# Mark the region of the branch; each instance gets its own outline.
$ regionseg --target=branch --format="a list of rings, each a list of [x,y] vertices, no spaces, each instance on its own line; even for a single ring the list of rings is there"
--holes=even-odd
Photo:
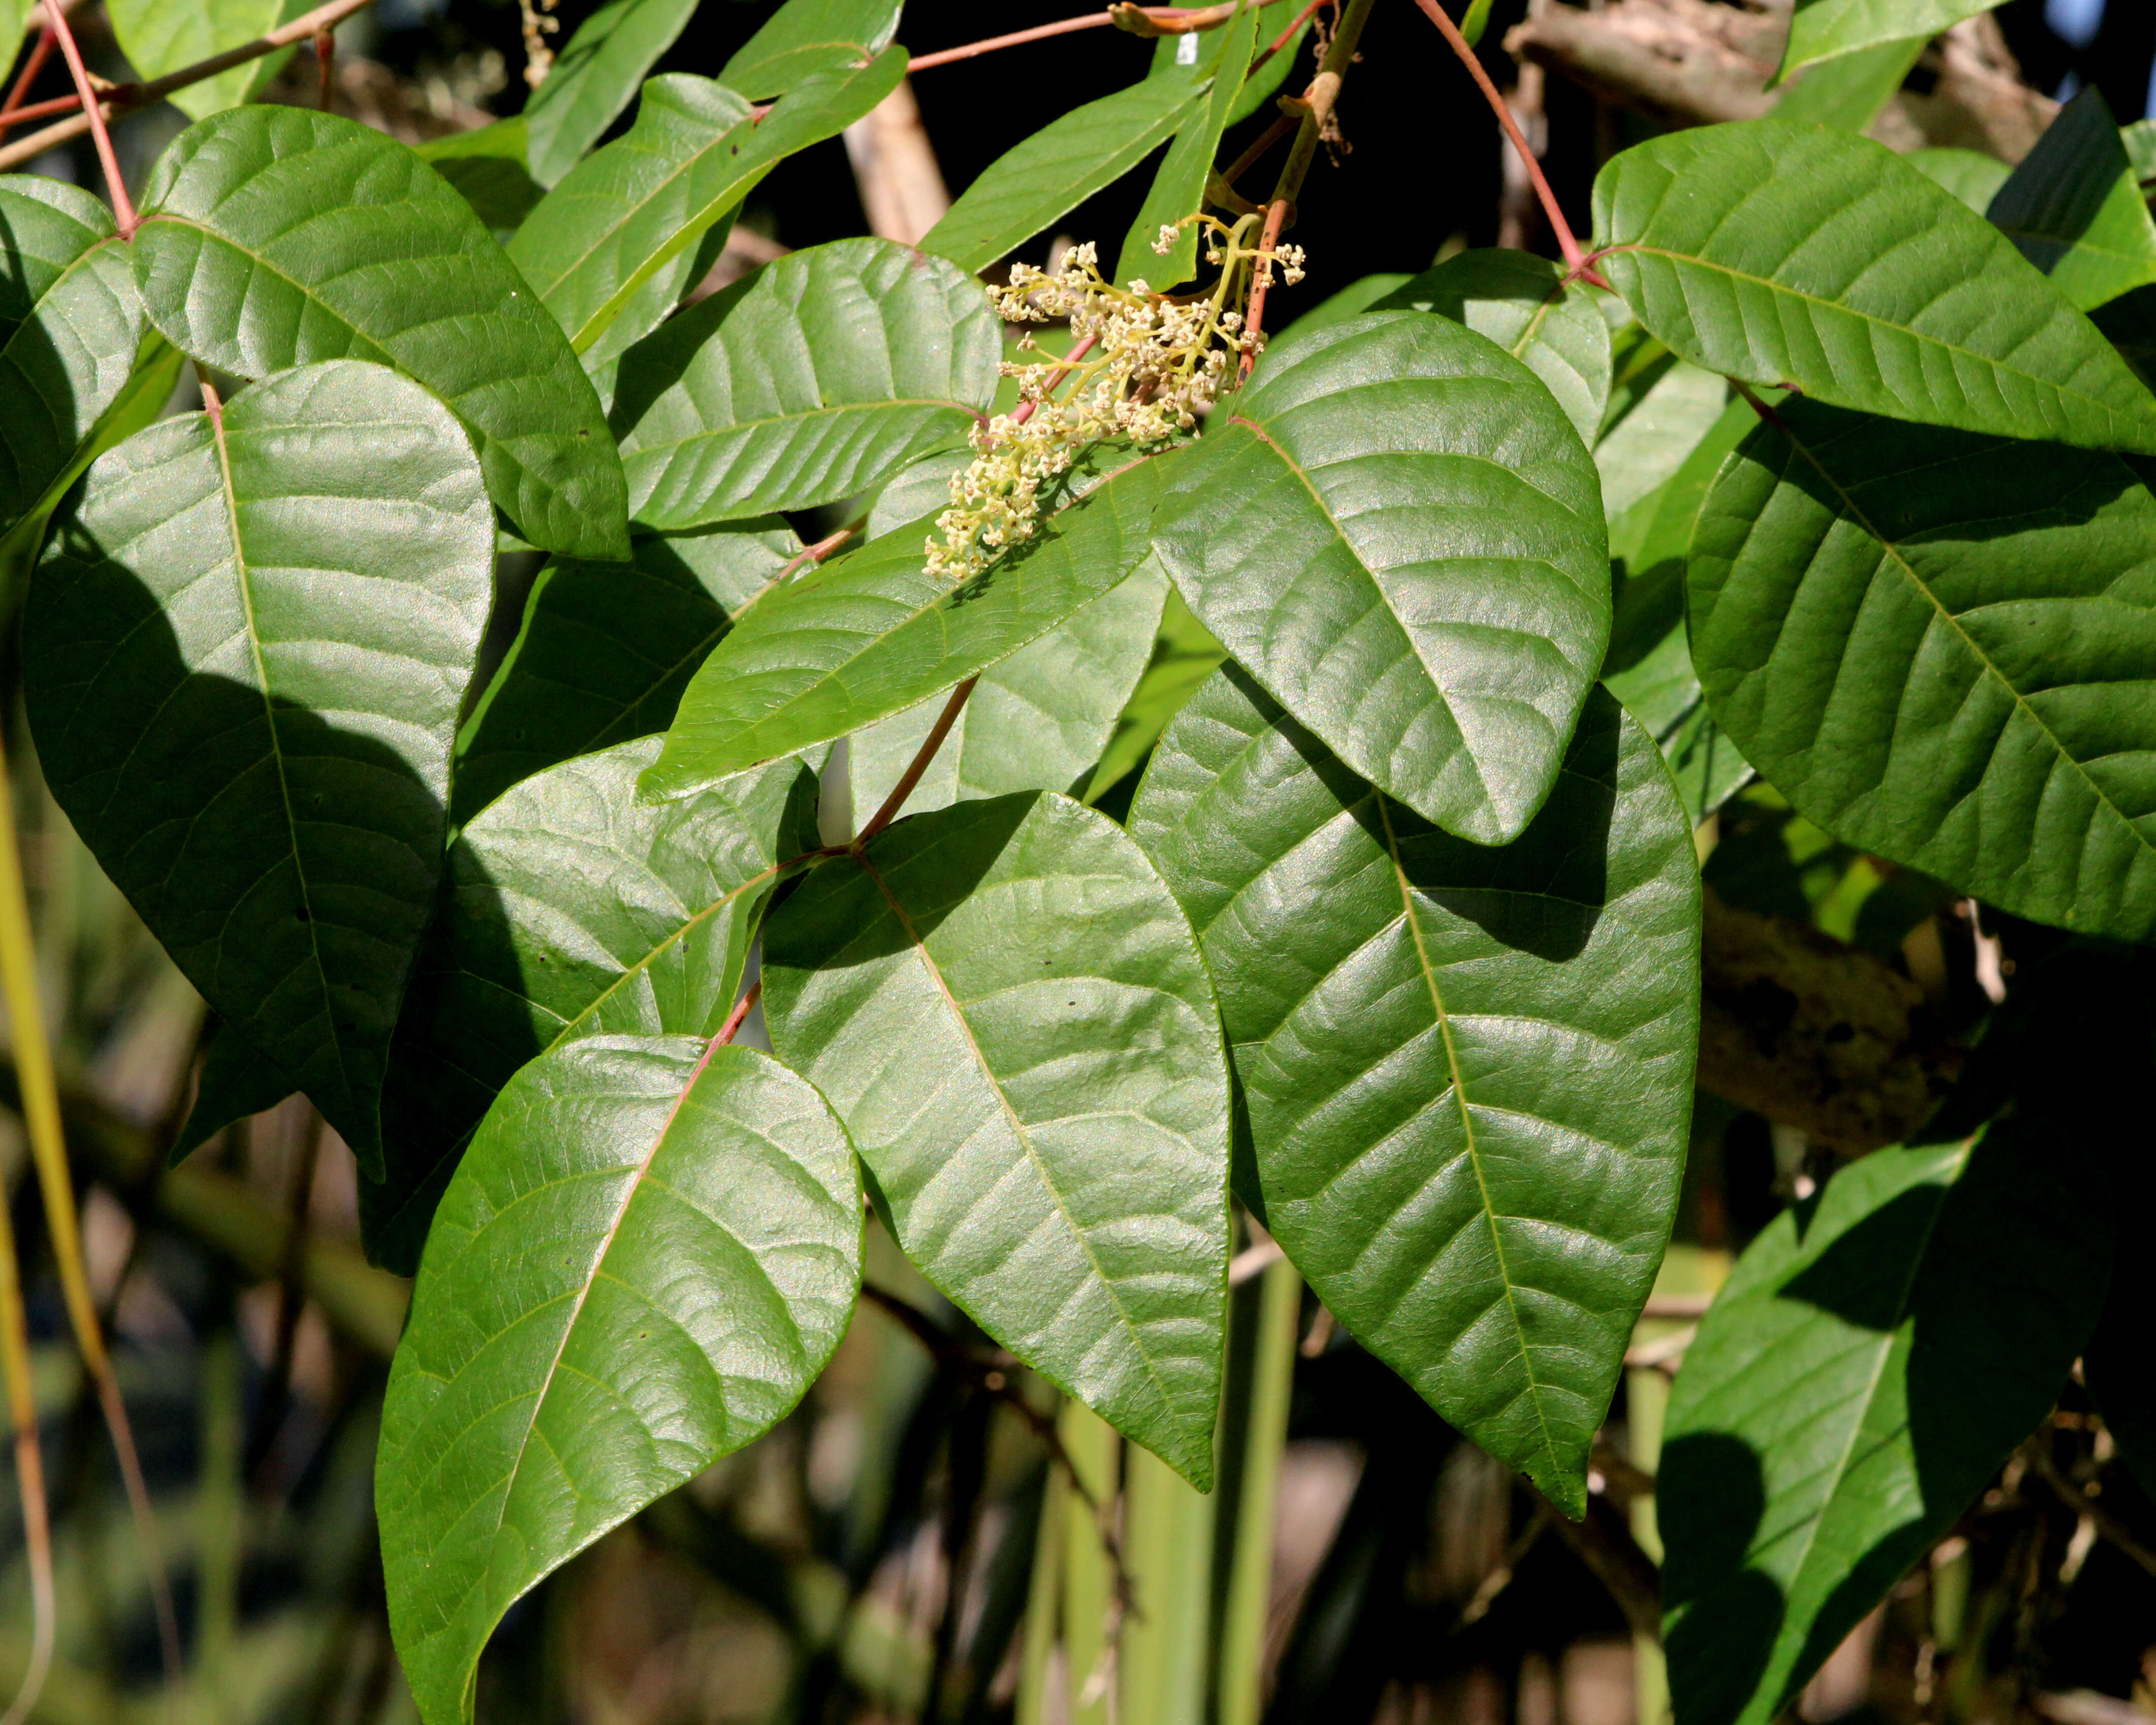
[[[1098,28],[1113,27],[1145,36],[1188,33],[1216,28],[1229,21],[1237,8],[1233,3],[1203,8],[1141,8],[1124,3],[1097,13],[1086,14],[909,59],[908,74],[969,59],[1007,48]]]
[[[369,3],[371,0],[330,0],[326,3],[244,44],[222,52],[146,84],[119,86],[111,90],[95,110],[100,122],[122,118],[157,104],[172,93],[330,29]],[[13,167],[95,128],[91,115],[80,112],[0,149],[0,171]]]
[[[138,221],[120,170],[102,110],[63,7],[55,6],[51,9],[46,28],[55,38],[86,115],[115,213],[119,234],[123,240],[131,239]]]

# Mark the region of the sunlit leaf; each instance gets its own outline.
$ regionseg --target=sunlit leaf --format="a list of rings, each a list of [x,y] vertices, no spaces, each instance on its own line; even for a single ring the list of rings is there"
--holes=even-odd
[[[2116,456],[1893,423],[1792,400],[1725,465],[1697,521],[1690,572],[1691,650],[1716,716],[1748,757],[1810,819],[1847,842],[2034,920],[2136,940],[2156,932],[2156,784],[2146,765],[2156,747],[2156,615],[2149,595],[2156,505],[2135,466]]]
[[[752,100],[762,101],[794,90],[814,77],[857,70],[870,64],[889,47],[896,33],[901,0],[786,0],[748,42],[729,59],[718,75],[720,82]]]
[[[649,1502],[769,1429],[794,1407],[844,1333],[860,1284],[862,1214],[852,1152],[839,1123],[809,1086],[760,1052],[679,1038],[607,1037],[551,1053],[521,1071],[490,1112],[438,1212],[384,1404],[375,1486],[391,1620],[402,1666],[428,1725],[470,1720],[478,1656],[506,1609],[540,1579]]]
[[[2010,166],[1997,157],[1973,150],[1953,147],[1931,147],[1912,151],[1904,159],[1979,215],[1988,210],[1993,197],[2014,172]]]
[[[556,55],[545,80],[526,103],[521,117],[526,131],[526,161],[531,177],[542,190],[557,184],[627,108],[651,67],[674,42],[696,9],[696,0],[609,0],[587,17]]]
[[[1454,1424],[1577,1516],[1584,1507],[1586,1460],[1671,1227],[1684,1158],[1697,1030],[1699,893],[1690,831],[1654,746],[1605,694],[1593,696],[1548,804],[1522,838],[1496,849],[1445,835],[1360,780],[1232,667],[1218,675],[1168,728],[1132,807],[1129,826],[1192,916],[1215,983],[1249,1120],[1268,1226],[1329,1309]]]
[[[1188,926],[1160,878],[1119,826],[1067,798],[1039,793],[964,803],[898,823],[855,855],[826,862],[773,913],[764,934],[765,1010],[775,1050],[822,1091],[846,1123],[901,1245],[926,1276],[1014,1353],[1207,1489],[1222,1368],[1227,1251],[1228,1090],[1210,986]]]
[[[1602,169],[1594,193],[1598,246],[1613,247],[1599,265],[1648,329],[1692,362],[1760,386],[1790,387],[1814,400],[1907,420],[2156,454],[2156,401],[2067,300],[1993,227],[1886,147],[1848,133],[1771,119],[1668,134],[1622,153]]]
[[[1958,23],[1994,8],[2001,0],[1795,0],[1786,48],[1777,78],[1784,78],[1808,64],[1900,39],[1936,36]]]
[[[904,51],[892,49],[863,70],[832,72],[809,78],[757,120],[742,95],[711,80],[672,73],[647,81],[630,131],[573,167],[528,217],[509,247],[510,255],[581,354],[591,348],[650,279],[698,243],[779,161],[838,133],[886,95],[903,74]]]
[[[1199,227],[1184,220],[1204,208],[1208,182],[1255,44],[1259,8],[1249,0],[1242,0],[1241,8],[1229,23],[1208,35],[1197,62],[1211,81],[1206,100],[1184,119],[1123,242],[1116,271],[1116,280],[1144,280],[1157,290],[1170,290],[1192,280],[1199,271]],[[1172,225],[1177,229],[1165,254],[1155,251],[1159,229]]]
[[[472,435],[493,497],[527,541],[565,554],[605,557],[626,554],[625,502],[619,462],[593,392],[554,326],[468,204],[410,151],[376,131],[332,116],[289,106],[259,105],[226,111],[188,128],[161,156],[143,193],[143,221],[128,249],[150,318],[180,349],[203,362],[241,377],[261,377],[294,365],[344,357],[377,361],[402,370],[447,403]]]
[[[1126,452],[1103,454],[1117,470],[1046,522],[1038,535],[962,583],[927,572],[924,547],[934,522],[921,520],[798,578],[760,602],[715,649],[685,691],[664,754],[643,780],[645,795],[682,795],[758,762],[831,740],[923,701],[1039,638],[1122,580],[1144,556],[1161,467],[1180,456],[1137,459]]]
[[[1275,349],[1170,475],[1154,526],[1155,549],[1199,619],[1259,683],[1356,770],[1436,824],[1481,843],[1500,843],[1521,833],[1547,794],[1608,640],[1609,586],[1599,486],[1578,434],[1534,374],[1488,340],[1437,316],[1402,311],[1366,315]]]
[[[199,413],[155,425],[100,459],[64,516],[34,578],[25,625],[25,694],[47,779],[79,834],[226,1025],[303,1089],[369,1167],[380,1168],[377,1098],[396,1015],[439,874],[452,733],[490,600],[494,521],[471,444],[444,406],[396,373],[363,362],[335,362],[285,372],[233,396],[218,420]]]
[[[305,0],[108,0],[106,10],[116,42],[141,80],[155,80],[252,41],[306,9]],[[288,46],[175,90],[168,99],[191,118],[199,119],[246,101],[272,80],[293,54]],[[0,38],[12,47],[22,36],[18,28]]]
[[[1854,132],[1865,132],[1897,95],[1933,36],[1926,32],[1898,39],[1889,39],[1840,55],[1810,68],[1794,85],[1786,86],[1774,110],[1779,119],[1812,122]]]
[[[2049,1410],[2097,1320],[2109,1267],[2111,1221],[2075,1143],[2026,1122],[1996,1125],[1974,1143],[1879,1151],[1836,1172],[1820,1197],[1781,1214],[1747,1250],[1687,1351],[1671,1399],[1657,1476],[1671,1691],[1681,1725],[1764,1725],[1787,1707],[1830,1652],[1980,1492],[2000,1465]]]
[[[634,518],[646,526],[675,529],[838,501],[873,490],[924,453],[963,441],[993,398],[1002,330],[978,282],[948,262],[885,240],[860,238],[793,252],[685,311],[624,358],[618,377],[613,418],[620,439]]]

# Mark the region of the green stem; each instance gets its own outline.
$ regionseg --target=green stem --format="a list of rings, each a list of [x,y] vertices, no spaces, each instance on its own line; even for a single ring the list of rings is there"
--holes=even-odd
[[[1261,1710],[1262,1664],[1271,1582],[1276,1502],[1286,1430],[1301,1285],[1296,1268],[1283,1258],[1267,1266],[1262,1275],[1241,1482],[1234,1532],[1233,1557],[1219,1639],[1218,1725],[1258,1725]]]
[[[1111,1426],[1075,1401],[1066,1403],[1058,1420],[1060,1436],[1081,1492],[1101,1507],[1098,1518],[1071,1511],[1065,1552],[1065,1643],[1070,1725],[1109,1725],[1113,1714],[1111,1692],[1114,1677],[1111,1656],[1121,1607],[1116,1584],[1116,1564],[1101,1524],[1112,1516],[1118,1481],[1120,1440]]]
[[[1125,1497],[1125,1555],[1132,1594],[1130,1611],[1123,1628],[1117,1663],[1121,1707],[1118,1725],[1204,1725],[1214,1515],[1213,1497],[1199,1493],[1152,1452],[1135,1445],[1129,1450]]]
[[[1055,1642],[1066,1547],[1073,1512],[1074,1494],[1062,1469],[1051,1464],[1045,1483],[1024,1621],[1014,1725],[1046,1725],[1051,1716],[1048,1697],[1051,1654]]]

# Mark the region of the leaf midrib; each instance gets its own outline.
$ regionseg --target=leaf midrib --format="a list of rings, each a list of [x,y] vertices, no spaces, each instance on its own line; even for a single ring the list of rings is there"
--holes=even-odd
[[[2056,382],[1959,345],[1834,300],[1691,254],[1637,243],[1610,249],[1613,255],[1630,254],[1654,257],[1714,272],[1799,301],[1810,307],[1821,308],[1885,331],[1893,331],[1969,360],[1977,365],[2024,379],[2032,385],[2092,406],[2114,419],[2125,417],[2121,408],[2066,384]]]
[[[1129,1313],[1120,1292],[1101,1264],[1088,1237],[1069,1211],[1063,1194],[1040,1158],[1026,1123],[1019,1116],[976,1039],[971,1025],[911,918],[865,852],[855,859],[877,889],[958,1027],[968,1050],[1028,1160],[1116,1314],[1168,1419],[1177,1419],[1177,1403],[1168,1389],[1142,1332]]]
[[[1888,561],[1929,603],[1939,619],[1961,643],[1984,672],[2007,693],[2015,708],[2024,715],[2087,788],[2094,801],[2118,820],[2143,852],[2156,854],[2156,846],[2097,782],[2082,761],[2071,753],[2018,686],[2001,670],[1904,555],[1901,543],[1880,530],[1839,480],[1783,419],[1774,428],[1840,500],[1842,513],[1878,545]],[[1990,762],[1987,761],[1984,776],[1989,777]]]
[[[245,619],[249,653],[257,678],[271,757],[276,770],[280,805],[306,923],[310,951],[338,1069],[349,1097],[357,1104],[361,1098],[346,1062],[344,1039],[340,1035],[319,937],[320,919],[316,915],[298,834],[298,824],[257,621],[248,560],[239,525],[237,495],[221,408],[206,412],[218,462],[233,551],[234,572]]]
[[[1482,1214],[1489,1235],[1544,1453],[1552,1469],[1562,1469],[1543,1399],[1543,1390],[1530,1349],[1480,1148],[1450,1020],[1420,927],[1414,899],[1401,859],[1386,796],[1376,792],[1373,799],[1384,830],[1387,851],[1402,903],[1404,920],[1413,940],[1417,963],[1424,977],[1437,1022],[1469,1159],[1476,1178]]]

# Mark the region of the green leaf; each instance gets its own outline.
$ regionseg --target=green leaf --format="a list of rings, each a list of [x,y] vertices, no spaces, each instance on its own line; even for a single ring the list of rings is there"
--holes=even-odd
[[[934,452],[911,464],[880,487],[866,517],[864,531],[870,540],[952,506],[949,487],[950,478],[970,465],[974,454],[968,445]]]
[[[894,39],[901,10],[900,0],[787,0],[721,70],[718,81],[753,100],[765,100],[798,88],[812,78],[860,69],[868,65],[887,49]]]
[[[483,225],[501,236],[515,231],[543,195],[543,188],[532,178],[526,162],[528,134],[526,116],[519,116],[413,146],[415,152],[466,200]]]
[[[798,578],[762,601],[705,660],[684,696],[664,754],[643,780],[645,796],[681,796],[758,762],[831,740],[925,701],[1040,637],[1122,580],[1144,555],[1163,457],[1132,459],[1127,451],[1101,456],[1121,465],[1092,490],[1046,521],[1036,536],[960,584],[927,572],[924,550],[933,521],[917,521]]]
[[[1298,0],[1268,0],[1259,10],[1252,69],[1245,76],[1229,110],[1228,124],[1231,128],[1271,104],[1278,90],[1295,68],[1303,44],[1310,35],[1311,22],[1306,18],[1297,24],[1293,34],[1263,65],[1255,65],[1256,54],[1263,53],[1304,10]]]
[[[557,185],[628,107],[653,64],[673,44],[696,9],[696,0],[609,0],[586,18],[555,58],[547,77],[528,100],[521,117],[527,132],[526,159],[531,177],[542,189]]]
[[[2128,461],[2062,447],[1917,428],[1792,401],[1725,466],[1698,519],[1690,573],[1691,650],[1716,716],[1744,752],[1805,816],[1846,842],[2036,921],[2135,940],[2156,935],[2156,788],[2143,763],[2156,746],[2156,614],[2148,603],[2156,503]]]
[[[985,670],[936,757],[904,806],[919,814],[959,801],[1037,788],[1078,795],[1085,790],[1150,655],[1169,583],[1150,558],[1122,583],[1082,608],[1059,627]],[[938,696],[853,735],[850,759],[855,814],[865,819],[892,791],[947,703]]]
[[[1691,362],[1760,386],[1789,387],[1819,402],[1925,423],[2156,454],[2156,401],[2062,295],[1992,227],[1883,146],[1846,133],[1770,119],[1670,134],[1622,153],[1603,168],[1594,191],[1598,246],[1616,246],[1599,266],[1647,328]]]
[[[141,80],[155,80],[252,41],[306,9],[303,0],[108,0],[107,13],[117,44]],[[269,84],[292,56],[289,46],[174,91],[168,99],[193,120],[244,103]],[[0,36],[12,51],[21,33],[18,30]]]
[[[452,823],[460,825],[512,784],[558,762],[667,730],[690,677],[741,612],[767,590],[801,553],[799,542],[783,521],[765,518],[685,534],[639,537],[629,565],[557,560],[542,570],[527,601],[520,632],[460,732],[452,798]]]
[[[1083,799],[1090,803],[1100,802],[1108,792],[1142,766],[1168,723],[1226,659],[1225,651],[1198,620],[1171,583],[1168,592],[1151,657],[1124,707]]]
[[[1811,122],[1854,132],[1865,132],[1895,97],[1933,36],[1921,33],[1858,49],[1810,69],[1794,85],[1786,86],[1774,110],[1777,118]]]
[[[242,377],[261,377],[292,366],[341,357],[377,361],[399,369],[446,403],[471,434],[495,500],[528,542],[565,554],[603,557],[626,554],[625,501],[619,463],[595,395],[553,325],[465,200],[403,146],[362,125],[306,109],[267,105],[230,110],[192,126],[160,157],[143,195],[143,220],[129,249],[148,316],[178,348],[204,363]]]
[[[1167,730],[1132,809],[1129,827],[1191,915],[1214,978],[1249,1121],[1268,1225],[1328,1309],[1450,1421],[1577,1517],[1585,1508],[1584,1465],[1671,1225],[1684,1158],[1697,1034],[1700,897],[1690,831],[1653,745],[1605,694],[1592,696],[1548,806],[1519,839],[1495,850],[1440,834],[1356,777],[1231,666],[1215,676]]]
[[[2121,139],[2138,179],[2144,184],[2156,178],[2156,119],[2145,118],[2133,121],[2121,128]]]
[[[168,1165],[176,1166],[231,1124],[270,1110],[294,1093],[291,1081],[281,1067],[260,1054],[221,1021],[215,1029],[206,1053],[194,1099],[183,1127],[169,1152]]]
[[[1154,547],[1198,618],[1258,682],[1354,769],[1430,820],[1482,844],[1517,838],[1547,796],[1608,640],[1609,588],[1599,485],[1579,436],[1539,380],[1493,343],[1444,318],[1411,311],[1368,315],[1273,350],[1172,473],[1154,524]]]
[[[1785,79],[1804,65],[1900,39],[1936,36],[1959,22],[1994,8],[2001,0],[1796,0],[1785,52],[1775,80]]]
[[[2089,309],[2156,280],[2156,229],[2110,110],[2100,90],[2091,85],[2065,106],[1992,199],[1987,216],[2078,308]]]
[[[1227,1254],[1228,1089],[1218,1023],[1203,961],[1177,903],[1129,836],[1106,818],[1052,793],[972,801],[896,823],[855,855],[824,863],[771,916],[763,937],[764,1007],[775,1050],[822,1091],[846,1123],[903,1248],[931,1281],[1019,1358],[1208,1490],[1222,1365]]]
[[[1652,522],[1666,489],[1719,424],[1751,425],[1750,409],[1744,407],[1745,420],[1732,417],[1726,378],[1678,361],[1666,368],[1594,448],[1614,557],[1640,565],[1640,541]],[[1700,497],[1714,470],[1710,465],[1699,488]],[[1721,445],[1723,454],[1739,439],[1731,437]]]
[[[501,1087],[529,1060],[597,1034],[712,1035],[736,1000],[756,914],[781,864],[814,845],[815,776],[798,762],[785,761],[682,802],[654,806],[635,800],[635,777],[657,754],[656,739],[642,739],[567,761],[521,782],[470,821],[449,854],[449,887],[423,949],[397,1040],[382,1109],[389,1153],[384,1178],[362,1186],[362,1212],[370,1252],[408,1272],[425,1237],[428,1218],[465,1145]]]
[[[1153,77],[1069,111],[1007,152],[978,177],[921,242],[921,249],[948,257],[966,270],[979,270],[1005,255],[1135,167],[1184,124],[1206,99],[1210,86],[1193,68],[1172,77]]]
[[[1910,151],[1903,159],[1979,214],[1985,213],[1995,193],[2011,175],[2012,167],[1996,157],[1966,148],[1933,147]]]
[[[665,74],[646,82],[632,128],[574,167],[534,210],[511,244],[508,253],[581,353],[588,351],[652,277],[701,239],[780,160],[836,134],[875,105],[903,77],[904,50],[889,49],[865,70],[831,73],[808,79],[757,120],[740,93],[687,73]]]
[[[1948,1530],[2050,1408],[2095,1322],[2109,1268],[2111,1224],[2071,1137],[2011,1121],[1968,1144],[1881,1150],[1838,1171],[1818,1199],[1784,1212],[1748,1250],[1691,1343],[1672,1394],[1657,1475],[1671,1690],[1683,1725],[1767,1725],[1923,1551]]]
[[[2095,310],[2091,319],[2123,359],[2143,381],[2156,387],[2156,285],[2133,290]]]
[[[1116,267],[1116,280],[1144,280],[1160,292],[1191,280],[1198,274],[1199,232],[1195,223],[1179,226],[1165,256],[1153,250],[1160,228],[1183,223],[1205,208],[1208,181],[1243,81],[1240,74],[1253,54],[1259,9],[1248,0],[1241,0],[1240,11],[1214,36],[1199,60],[1211,82],[1206,100],[1183,120],[1123,243]]]
[[[1486,336],[1527,366],[1554,396],[1586,444],[1593,444],[1608,403],[1613,366],[1608,321],[1583,290],[1565,286],[1561,264],[1522,252],[1492,249],[1460,253],[1370,303],[1370,311],[1403,310],[1435,312]]]
[[[1268,340],[1276,347],[1322,328],[1358,316],[1416,277],[1400,272],[1383,272],[1365,276],[1332,294],[1295,320],[1286,328]],[[1429,310],[1435,308],[1424,305],[1411,309]]]
[[[35,573],[25,625],[25,694],[48,782],[83,839],[213,1010],[314,1102],[370,1168],[381,1166],[377,1103],[393,1029],[439,872],[452,733],[491,599],[494,520],[471,445],[448,409],[408,379],[365,362],[332,362],[281,374],[234,395],[218,420],[199,413],[154,425],[98,460]]]
[[[837,1348],[858,1296],[863,1231],[859,1185],[845,1131],[809,1086],[759,1051],[678,1038],[608,1037],[555,1052],[523,1069],[490,1113],[438,1213],[384,1404],[376,1481],[391,1621],[403,1666],[428,1725],[471,1719],[475,1664],[507,1606],[541,1579],[660,1496],[767,1430],[792,1409]]]
[[[634,520],[648,526],[673,529],[839,501],[873,490],[925,453],[964,440],[993,401],[1001,354],[1001,327],[979,283],[947,261],[881,239],[858,238],[793,252],[681,314],[623,359],[613,405]]]
[[[0,177],[0,395],[9,405],[0,418],[0,536],[50,508],[92,454],[104,423],[123,401],[139,371],[167,349],[149,326],[109,209],[90,193],[54,178],[11,175]]]

